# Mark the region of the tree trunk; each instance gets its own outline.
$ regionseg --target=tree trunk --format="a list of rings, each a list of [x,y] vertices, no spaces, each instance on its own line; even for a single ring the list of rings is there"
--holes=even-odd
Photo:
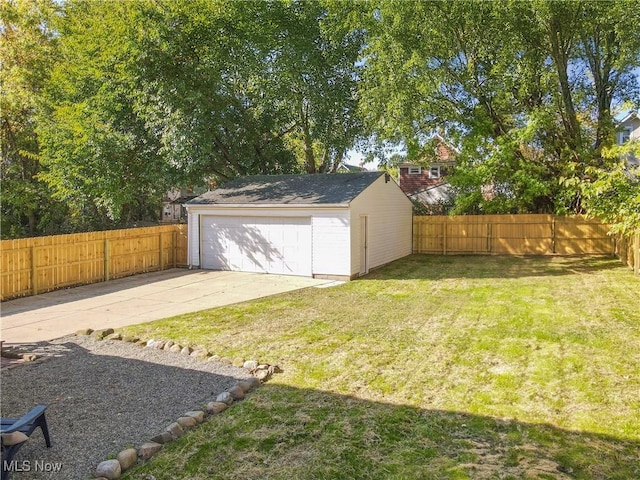
[[[317,173],[313,149],[313,142],[311,137],[308,119],[308,111],[301,101],[300,108],[300,114],[304,146],[306,172],[310,174]]]

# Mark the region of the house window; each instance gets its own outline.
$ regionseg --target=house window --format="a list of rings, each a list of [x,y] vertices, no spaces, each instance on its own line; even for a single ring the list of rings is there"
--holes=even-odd
[[[412,166],[408,168],[408,173],[412,175],[417,175],[421,174],[421,167],[419,166]]]
[[[429,178],[440,178],[441,174],[440,173],[440,166],[431,166],[429,172]]]
[[[624,128],[620,134],[620,140],[619,144],[622,145],[630,141],[631,135],[631,129],[629,128]]]

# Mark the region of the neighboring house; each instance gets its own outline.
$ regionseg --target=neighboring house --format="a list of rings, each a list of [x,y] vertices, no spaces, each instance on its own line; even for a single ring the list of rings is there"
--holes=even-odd
[[[343,161],[341,161],[336,168],[336,173],[350,173],[367,171],[364,167],[360,166],[356,166],[347,164]]]
[[[622,145],[630,141],[635,141],[640,142],[640,118],[635,112],[631,112],[618,123],[617,144]],[[630,166],[640,166],[640,158],[637,158],[632,152],[626,159]]]
[[[187,213],[184,204],[189,201],[208,190],[206,187],[186,187],[180,189],[176,188],[171,190],[165,194],[162,203],[162,207],[160,219],[160,223],[186,223],[187,219]]]
[[[422,204],[429,209],[452,201],[452,189],[445,179],[448,172],[455,164],[458,150],[448,144],[442,136],[437,134],[433,137],[436,141],[435,151],[428,163],[419,162],[420,164],[405,162],[399,164],[399,185],[402,190],[409,198]]]
[[[206,269],[272,273],[347,280],[366,274],[369,270],[410,254],[412,250],[412,205],[390,176],[382,172],[359,172],[337,175],[312,174],[302,175],[265,175],[241,177],[187,202],[189,233],[188,259],[190,266]]]

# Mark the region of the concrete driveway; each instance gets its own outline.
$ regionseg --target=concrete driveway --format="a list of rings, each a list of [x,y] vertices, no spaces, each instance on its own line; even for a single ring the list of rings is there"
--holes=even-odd
[[[328,286],[337,282],[304,277],[222,271],[173,269],[163,271],[137,275],[102,283],[92,284],[4,302],[0,306],[1,321],[0,338],[7,343],[24,343],[51,340],[74,332],[83,328],[115,328],[165,318],[172,316],[240,302],[312,286]]]

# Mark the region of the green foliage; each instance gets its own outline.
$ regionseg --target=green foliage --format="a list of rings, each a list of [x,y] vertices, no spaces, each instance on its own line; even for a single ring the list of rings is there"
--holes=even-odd
[[[549,0],[486,2],[456,0],[449,2],[398,1],[350,2],[345,0],[242,2],[227,0],[132,0],[128,2],[100,2],[92,0],[9,0],[2,3],[2,171],[2,233],[9,236],[120,226],[156,218],[160,197],[169,187],[221,182],[241,174],[333,171],[349,148],[371,139],[369,156],[388,156],[406,150],[408,160],[425,159],[433,132],[439,131],[461,150],[458,165],[448,179],[459,193],[456,213],[551,212],[590,212],[628,218],[625,209],[593,201],[593,191],[626,190],[624,176],[606,177],[611,162],[607,155],[615,137],[611,109],[624,100],[639,101],[640,38],[638,0],[559,2]],[[394,161],[381,162],[392,169]]]
[[[94,228],[124,225],[134,221],[155,219],[161,195],[171,186],[202,184],[208,179],[220,183],[239,175],[325,171],[336,165],[362,129],[356,115],[355,63],[361,44],[360,37],[332,30],[326,9],[318,2],[287,1],[267,2],[137,0],[112,3],[78,0],[66,2],[56,25],[62,59],[55,67],[44,93],[46,107],[38,119],[37,131],[46,170],[39,175],[53,189],[55,198],[69,206],[74,223],[83,222]]]
[[[58,226],[65,211],[64,207],[51,200],[51,193],[45,184],[38,179],[38,174],[41,170],[38,139],[34,129],[36,116],[39,109],[38,93],[47,83],[51,67],[57,59],[57,42],[48,24],[58,10],[54,1],[44,0],[27,2],[19,0],[0,2],[0,37],[2,45],[0,49],[0,87],[2,91],[0,98],[0,138],[2,201],[1,212],[1,236],[7,238],[51,232]]]
[[[586,206],[590,214],[612,224],[612,231],[627,236],[640,232],[640,166],[633,167],[625,161],[628,156],[640,157],[640,141],[634,141],[620,147],[614,147],[604,151],[603,155],[611,160],[610,168],[593,168],[588,171],[593,177],[592,181],[583,185]]]
[[[441,131],[462,150],[461,161],[449,181],[461,191],[455,210],[460,213],[550,212],[583,212],[583,184],[590,182],[589,168],[602,168],[606,162],[601,153],[614,142],[612,106],[626,99],[638,100],[640,53],[640,13],[637,0],[613,2],[561,2],[542,0],[531,2],[478,2],[463,0],[444,2],[381,1],[353,7],[348,21],[356,31],[365,24],[368,37],[364,51],[360,106],[367,125],[378,141],[395,141],[407,146],[407,152],[420,151],[434,131]]]

